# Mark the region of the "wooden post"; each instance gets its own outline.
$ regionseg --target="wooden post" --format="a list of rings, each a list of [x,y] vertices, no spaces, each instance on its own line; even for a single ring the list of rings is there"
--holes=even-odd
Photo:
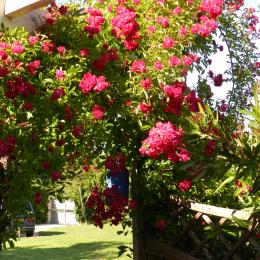
[[[145,249],[144,230],[144,226],[143,211],[143,207],[138,205],[136,213],[133,220],[133,259],[136,260],[145,260],[146,258],[145,253]],[[141,200],[137,201],[140,202],[140,201]]]
[[[136,165],[136,168],[134,173],[132,176],[132,189],[133,197],[137,202],[137,208],[134,215],[133,222],[133,259],[136,260],[146,260],[145,250],[144,229],[144,202],[143,198],[142,179],[142,172],[141,170],[142,166],[142,162],[138,161]]]

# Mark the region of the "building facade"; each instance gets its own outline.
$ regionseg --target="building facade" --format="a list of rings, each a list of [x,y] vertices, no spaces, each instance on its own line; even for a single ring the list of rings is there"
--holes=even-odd
[[[25,30],[30,32],[34,31],[34,29],[38,27],[44,23],[44,14],[46,13],[39,8],[46,6],[52,2],[52,0],[0,0],[0,23],[3,23],[5,27],[13,28],[23,26]]]

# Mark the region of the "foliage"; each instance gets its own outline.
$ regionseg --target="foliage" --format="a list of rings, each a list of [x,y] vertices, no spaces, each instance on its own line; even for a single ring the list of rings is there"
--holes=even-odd
[[[258,21],[258,17],[254,15],[254,8],[248,8],[241,14],[226,16],[219,28],[221,36],[226,43],[228,50],[230,62],[230,68],[227,75],[232,83],[232,88],[228,94],[229,99],[228,105],[230,112],[236,113],[240,109],[250,107],[250,100],[253,96],[252,86],[254,85],[254,79],[259,73],[257,66],[258,56],[256,52],[255,53],[256,44],[253,40],[255,39],[256,33],[254,28]],[[227,26],[231,24],[232,26]]]
[[[74,201],[75,205],[75,211],[76,217],[78,222],[83,223],[92,223],[92,210],[86,207],[86,199],[90,196],[92,189],[97,186],[104,187],[104,181],[101,180],[104,175],[102,171],[98,171],[93,165],[89,166],[85,165],[82,170],[79,171],[75,166],[75,171],[78,171],[76,176],[65,186],[64,194],[64,198]]]
[[[44,202],[43,200],[41,204],[34,203],[33,207],[35,216],[36,223],[39,224],[45,224],[48,220],[48,201],[48,197],[45,197]]]
[[[0,52],[1,61],[0,72],[1,89],[0,94],[1,123],[0,128],[0,156],[8,158],[8,165],[1,179],[1,198],[5,211],[14,219],[28,199],[40,204],[48,195],[62,199],[65,185],[72,182],[72,187],[84,186],[80,204],[91,187],[98,183],[99,177],[90,178],[91,174],[82,175],[81,167],[85,165],[96,165],[100,173],[116,176],[126,168],[130,173],[131,201],[121,196],[114,188],[94,187],[87,203],[92,212],[92,219],[95,225],[102,227],[104,221],[110,221],[113,225],[123,221],[124,226],[131,225],[128,215],[132,218],[136,213],[131,209],[167,204],[171,194],[233,207],[235,199],[230,196],[225,205],[222,199],[228,192],[228,188],[213,193],[222,182],[231,177],[249,185],[245,194],[258,182],[257,168],[259,164],[256,158],[259,152],[255,145],[256,140],[250,133],[232,134],[243,124],[236,116],[234,103],[243,95],[237,107],[247,108],[247,99],[252,95],[253,69],[259,65],[249,63],[254,62],[255,56],[249,37],[240,41],[230,33],[242,28],[243,24],[233,8],[238,6],[236,2],[219,0],[169,1],[160,0],[132,1],[121,0],[103,1],[92,1],[84,5],[76,4],[58,6],[52,3],[46,16],[46,25],[32,36],[18,28],[13,30],[5,29],[1,35]],[[219,26],[229,46],[232,63],[239,55],[239,71],[244,71],[243,81],[235,73],[235,60],[230,73],[235,86],[227,99],[230,106],[210,107],[212,103],[210,91],[205,80],[193,89],[186,85],[187,72],[207,70],[209,56],[219,50],[212,36]],[[210,80],[216,87],[222,87],[223,75],[212,75]],[[257,205],[258,196],[255,191],[249,202],[241,205]],[[238,41],[243,48],[250,47],[241,57],[239,50],[235,48]],[[2,231],[1,243],[9,238]],[[71,190],[68,194],[76,199],[75,190]],[[239,195],[233,183],[229,188]],[[160,214],[153,212],[153,216],[159,218]],[[80,209],[85,212],[85,206]]]

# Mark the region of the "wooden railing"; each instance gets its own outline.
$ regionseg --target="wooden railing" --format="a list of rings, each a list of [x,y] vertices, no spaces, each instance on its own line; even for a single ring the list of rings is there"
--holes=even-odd
[[[253,215],[246,211],[223,208],[198,203],[191,201],[182,201],[177,198],[173,198],[173,205],[174,209],[171,215],[173,222],[177,223],[175,235],[168,241],[162,242],[159,234],[152,236],[147,228],[145,235],[145,249],[146,259],[151,260],[169,260],[178,259],[182,260],[209,259],[233,259],[237,260],[241,259],[260,259],[260,249],[259,238],[256,238],[256,231],[259,224],[259,216]]]

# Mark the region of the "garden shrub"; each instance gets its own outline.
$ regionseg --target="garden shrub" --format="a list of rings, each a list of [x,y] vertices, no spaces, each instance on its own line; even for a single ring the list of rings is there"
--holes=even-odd
[[[1,84],[0,99],[0,156],[8,158],[8,166],[1,178],[0,190],[5,212],[13,217],[17,215],[17,209],[27,201],[32,200],[39,205],[49,196],[63,200],[64,184],[80,181],[80,173],[74,166],[84,167],[95,164],[99,173],[117,175],[124,167],[129,171],[131,195],[130,200],[121,196],[116,189],[95,186],[86,202],[88,207],[92,209],[92,220],[95,225],[102,227],[105,220],[117,224],[123,221],[124,225],[131,225],[130,217],[144,205],[148,207],[167,202],[172,195],[199,200],[225,206],[232,206],[237,200],[241,207],[258,206],[259,175],[256,171],[259,164],[259,146],[257,138],[244,130],[242,117],[238,110],[248,108],[259,63],[256,62],[256,51],[251,39],[256,31],[257,18],[253,9],[238,11],[242,5],[242,1],[206,0],[181,0],[177,1],[155,0],[118,0],[106,1],[100,0],[82,4],[73,4],[58,6],[54,3],[49,6],[46,21],[47,25],[32,34],[25,32],[20,28],[12,30],[4,29],[0,36],[0,80]],[[210,55],[222,52],[220,37],[226,41],[231,61],[231,69],[219,75],[207,68],[211,63]],[[221,88],[230,81],[233,87],[226,100],[218,101],[215,105],[211,90]],[[187,75],[196,70],[200,77],[195,87],[187,86]],[[1,220],[1,245],[13,238],[5,229]],[[233,181],[222,193],[213,193],[226,178]],[[235,181],[239,182],[240,191],[236,191]],[[92,184],[87,184],[84,199]],[[154,212],[153,217],[160,219],[161,215]],[[247,200],[241,201],[241,193]],[[227,204],[222,198],[228,196]]]

